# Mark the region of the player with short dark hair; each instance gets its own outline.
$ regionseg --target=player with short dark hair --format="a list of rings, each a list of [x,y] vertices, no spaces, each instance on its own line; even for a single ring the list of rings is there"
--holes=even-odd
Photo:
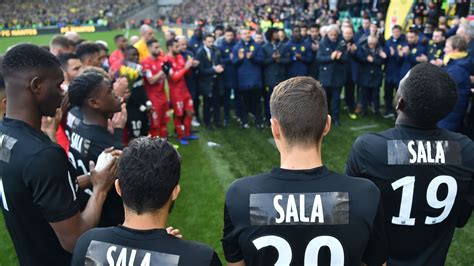
[[[89,66],[101,67],[100,56],[100,48],[97,44],[89,42],[84,42],[82,43],[76,47],[76,51],[75,52],[76,54],[80,59],[84,67]]]
[[[166,74],[162,71],[163,63],[165,62],[163,54],[158,40],[154,38],[147,42],[148,52],[149,56],[145,58],[142,62],[145,83],[144,84],[145,90],[149,98],[153,105],[153,110],[150,116],[150,129],[149,133],[153,137],[159,136],[163,138],[168,138],[167,123],[167,119],[166,115],[169,105],[165,89]]]
[[[188,144],[187,138],[193,139],[196,137],[191,135],[191,124],[194,113],[193,101],[186,84],[185,77],[192,67],[193,61],[192,57],[186,60],[180,53],[179,44],[174,38],[166,42],[168,51],[166,61],[170,62],[170,67],[165,68],[164,71],[167,75],[170,94],[170,99],[172,107],[174,111],[174,122],[175,128],[179,142],[183,145]]]
[[[323,138],[329,133],[331,124],[324,90],[319,82],[309,77],[297,77],[285,81],[276,86],[270,101],[272,131],[276,145],[280,153],[280,168],[275,168],[271,172],[251,177],[240,178],[231,185],[227,192],[224,211],[224,234],[222,242],[225,256],[230,265],[315,265],[319,263],[325,265],[359,265],[363,262],[369,265],[380,265],[386,261],[386,242],[383,225],[383,212],[379,189],[370,181],[338,174],[327,169],[322,163],[321,152]]]
[[[168,216],[180,192],[179,180],[181,163],[179,154],[170,143],[163,139],[142,137],[131,141],[129,147],[124,149],[119,165],[119,177],[115,184],[117,192],[122,196],[126,217],[122,226],[90,230],[82,236],[75,248],[72,265],[83,265],[92,262],[102,265],[115,265],[120,261],[128,265],[221,265],[217,254],[208,246],[200,243],[183,240],[168,233],[169,228],[166,227]]]
[[[71,104],[80,108],[83,118],[73,130],[70,138],[69,157],[76,169],[85,174],[89,172],[88,162],[92,161],[96,163],[100,154],[106,149],[112,147],[119,149],[123,149],[123,129],[127,120],[125,106],[122,107],[122,113],[120,99],[114,95],[110,81],[99,74],[95,73],[85,73],[74,80],[71,84],[68,92],[69,100]],[[102,214],[98,225],[102,227],[109,226],[115,226],[123,221],[123,211],[120,198],[115,191],[111,190],[108,195],[104,205]],[[115,131],[112,135],[108,130],[108,120],[116,113],[111,125]]]
[[[109,61],[110,69],[115,72],[119,70],[125,55],[125,49],[128,45],[128,41],[126,37],[122,34],[119,34],[114,37],[114,41],[116,46],[116,50],[115,50],[111,53],[109,57]]]
[[[94,191],[83,212],[81,214],[77,197],[78,189],[73,167],[69,164],[64,150],[41,131],[42,116],[54,116],[62,101],[62,91],[60,86],[63,81],[63,73],[56,57],[47,51],[37,46],[29,44],[19,44],[10,49],[5,55],[2,64],[8,100],[6,116],[0,126],[1,145],[0,170],[2,177],[0,181],[1,204],[6,225],[14,244],[20,265],[69,265],[71,257],[70,253],[80,235],[87,230],[97,225],[105,197],[113,182],[114,163],[105,172],[97,173],[92,169],[86,181],[92,185]]]
[[[72,81],[74,79],[81,74],[83,69],[82,67],[82,63],[79,57],[73,53],[64,53],[57,56],[62,68],[64,72],[65,81],[62,85],[64,90],[67,91],[67,89],[69,85]]]
[[[456,227],[463,227],[473,210],[468,198],[473,196],[474,154],[474,143],[465,136],[435,127],[436,123],[451,111],[456,102],[456,84],[444,70],[428,63],[423,63],[413,67],[401,81],[396,97],[396,108],[398,115],[395,127],[382,132],[365,134],[355,141],[347,165],[347,174],[368,178],[380,188],[384,205],[384,215],[389,243],[389,254],[388,265],[443,265]]]

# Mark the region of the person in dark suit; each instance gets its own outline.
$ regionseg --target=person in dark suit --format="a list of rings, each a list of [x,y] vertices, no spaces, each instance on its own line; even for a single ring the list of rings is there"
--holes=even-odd
[[[241,96],[242,109],[241,126],[244,129],[249,128],[248,119],[248,112],[252,113],[254,115],[257,128],[262,128],[260,98],[263,85],[262,65],[264,58],[262,47],[253,41],[250,35],[249,30],[244,28],[240,30],[240,41],[234,46],[233,51],[232,61],[237,70],[238,89]]]
[[[346,44],[348,56],[348,60],[344,63],[346,71],[344,90],[344,99],[349,112],[349,116],[352,120],[358,118],[355,112],[356,104],[356,97],[355,99],[356,91],[356,86],[358,79],[359,65],[356,59],[356,54],[358,47],[355,43],[354,37],[354,32],[352,27],[346,27],[342,29],[342,37]],[[357,98],[360,98],[359,93]],[[358,87],[357,91],[360,91]]]
[[[231,28],[226,28],[224,38],[220,44],[218,48],[220,50],[222,61],[224,68],[223,76],[224,90],[224,97],[223,101],[224,109],[224,127],[228,126],[230,121],[231,97],[232,93],[233,93],[235,112],[238,119],[240,119],[241,115],[240,98],[239,92],[237,84],[237,71],[235,67],[232,62],[233,56],[232,51],[237,42],[235,39],[235,31]]]
[[[379,114],[380,100],[379,92],[383,77],[382,66],[387,56],[382,47],[379,45],[377,37],[371,35],[368,37],[367,42],[358,49],[357,53],[357,57],[360,63],[359,76],[359,83],[362,88],[362,95],[361,99],[362,107],[362,115],[367,115],[368,104],[373,103],[374,112],[377,116]]]
[[[405,38],[401,31],[403,29],[398,25],[392,26],[392,35],[390,39],[385,43],[384,50],[388,57],[386,61],[385,70],[384,97],[386,110],[384,114],[384,118],[390,118],[395,116],[395,111],[393,107],[393,99],[394,93],[397,89],[401,78],[400,75],[401,69],[403,62],[403,56],[402,49],[407,46]]]
[[[339,112],[340,98],[341,89],[345,82],[345,78],[340,78],[346,76],[345,63],[348,59],[347,47],[345,41],[340,38],[340,29],[335,25],[330,25],[328,28],[327,36],[321,41],[319,49],[317,53],[317,59],[319,63],[319,79],[326,91],[330,105],[332,120],[335,126],[340,126]]]
[[[263,46],[264,58],[264,99],[265,119],[265,123],[270,123],[271,114],[270,113],[269,100],[275,86],[287,78],[287,66],[290,62],[290,56],[288,51],[285,46],[279,39],[278,33],[278,29],[274,28],[269,28],[266,34],[266,39],[269,41]]]
[[[213,129],[211,122],[211,111],[214,120],[213,120],[215,127],[221,127],[220,118],[220,99],[223,94],[223,83],[220,75],[224,70],[222,65],[220,51],[213,46],[215,40],[213,35],[209,34],[203,38],[203,45],[197,52],[197,59],[199,62],[198,86],[203,97],[203,104],[204,122],[207,128],[211,130]]]

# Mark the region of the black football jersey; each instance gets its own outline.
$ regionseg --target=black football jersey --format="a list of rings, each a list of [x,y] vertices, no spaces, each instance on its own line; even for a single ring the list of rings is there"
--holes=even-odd
[[[306,170],[288,170],[277,168],[268,173],[236,180],[230,187],[226,195],[224,215],[224,233],[222,241],[225,256],[228,262],[245,261],[246,265],[317,265],[361,265],[362,261],[370,265],[379,265],[386,261],[385,236],[383,226],[382,207],[379,190],[371,181],[337,174],[330,171],[325,167]]]
[[[52,142],[46,135],[20,120],[9,119],[5,117],[0,126],[0,203],[8,231],[14,244],[18,259],[21,265],[68,265],[71,260],[71,255],[63,249],[54,231],[49,223],[61,222],[77,214],[80,210],[77,198],[78,185],[75,176],[70,174],[74,170],[69,163],[65,152],[60,146]]]
[[[89,173],[89,161],[97,162],[99,155],[106,149],[112,147],[116,149],[123,149],[123,129],[115,129],[114,135],[110,134],[105,127],[94,125],[89,125],[81,121],[74,129],[71,134],[69,154],[69,159],[79,172],[85,173]],[[117,225],[123,222],[124,216],[122,200],[113,187],[109,192],[106,200],[104,204],[99,226],[104,227]]]
[[[128,265],[132,266],[147,265],[162,265],[171,266],[178,265],[215,266],[222,265],[216,253],[208,246],[200,243],[183,240],[168,234],[165,229],[142,230],[136,230],[121,226],[116,227],[102,228],[93,229],[85,233],[78,241],[75,247],[72,263],[73,266],[94,265]]]
[[[72,132],[80,123],[83,119],[83,115],[79,107],[75,106],[74,106],[67,112],[66,117],[65,133],[68,139],[70,140]]]
[[[376,184],[381,191],[384,208],[384,214],[389,245],[389,265],[443,265],[452,239],[455,227],[465,224],[470,215],[472,208],[468,202],[473,193],[469,191],[474,173],[474,143],[465,136],[442,129],[423,130],[418,128],[401,125],[383,132],[367,134],[358,138],[354,144],[348,160],[347,169],[347,174],[368,178]]]

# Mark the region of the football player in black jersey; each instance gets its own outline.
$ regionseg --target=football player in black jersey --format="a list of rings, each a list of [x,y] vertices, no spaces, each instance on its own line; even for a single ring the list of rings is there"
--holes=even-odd
[[[91,261],[96,265],[194,265],[198,266],[221,265],[219,259],[214,251],[206,245],[195,242],[186,241],[169,234],[166,227],[168,216],[180,191],[179,181],[180,177],[180,156],[170,143],[163,139],[142,137],[131,141],[129,147],[124,149],[119,165],[119,177],[115,184],[116,191],[122,196],[125,213],[125,220],[122,225],[114,227],[93,229],[85,233],[79,240],[75,248],[72,265],[88,265]]]
[[[463,226],[467,221],[472,211],[472,202],[474,166],[474,143],[464,135],[437,128],[436,123],[450,112],[455,104],[457,95],[455,83],[445,71],[427,62],[416,66],[402,79],[396,98],[396,108],[398,115],[395,127],[379,133],[372,133],[361,136],[355,142],[348,160],[347,171],[349,175],[366,177],[375,183],[381,191],[384,208],[384,215],[389,243],[389,254],[388,265],[444,265],[446,257],[456,226]]]
[[[80,107],[80,111],[84,117],[82,121],[73,129],[71,136],[69,154],[71,160],[77,169],[86,173],[89,171],[87,166],[90,161],[96,162],[100,154],[106,149],[112,147],[119,149],[123,149],[123,129],[125,126],[127,118],[125,104],[121,107],[120,98],[114,95],[110,81],[102,75],[93,72],[83,74],[78,77],[70,84],[68,94],[70,103],[74,106]],[[123,214],[122,201],[115,191],[111,190],[108,195],[105,203],[100,221],[98,226],[113,226],[123,222]],[[112,118],[113,135],[108,130],[108,120]]]
[[[225,201],[223,247],[226,259],[230,265],[317,265],[359,265],[363,262],[369,265],[382,265],[386,260],[386,241],[383,226],[383,212],[379,189],[369,180],[342,175],[332,172],[324,166],[321,156],[322,139],[330,132],[331,118],[328,114],[325,92],[319,82],[309,77],[296,77],[283,82],[276,86],[270,100],[271,126],[276,145],[280,153],[280,168],[275,168],[271,172],[251,177],[244,177],[234,182],[228,190]]]
[[[41,124],[42,116],[54,116],[62,101],[62,90],[60,86],[63,81],[63,74],[58,60],[46,50],[32,44],[19,44],[10,49],[5,55],[2,64],[8,98],[6,116],[0,126],[0,180],[1,206],[7,227],[15,247],[18,258],[21,265],[69,265],[71,258],[71,254],[77,239],[85,231],[97,225],[106,195],[113,183],[114,164],[105,172],[98,173],[92,171],[88,179],[95,190],[81,214],[77,198],[77,182],[64,150],[41,132]]]

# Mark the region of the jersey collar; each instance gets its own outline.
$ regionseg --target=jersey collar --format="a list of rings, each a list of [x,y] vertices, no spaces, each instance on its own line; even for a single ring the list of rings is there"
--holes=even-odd
[[[278,168],[274,168],[271,172],[272,177],[279,179],[294,180],[305,180],[318,179],[326,176],[331,173],[330,172],[325,166],[320,166],[322,167],[318,167],[310,169],[297,170],[293,170]]]

